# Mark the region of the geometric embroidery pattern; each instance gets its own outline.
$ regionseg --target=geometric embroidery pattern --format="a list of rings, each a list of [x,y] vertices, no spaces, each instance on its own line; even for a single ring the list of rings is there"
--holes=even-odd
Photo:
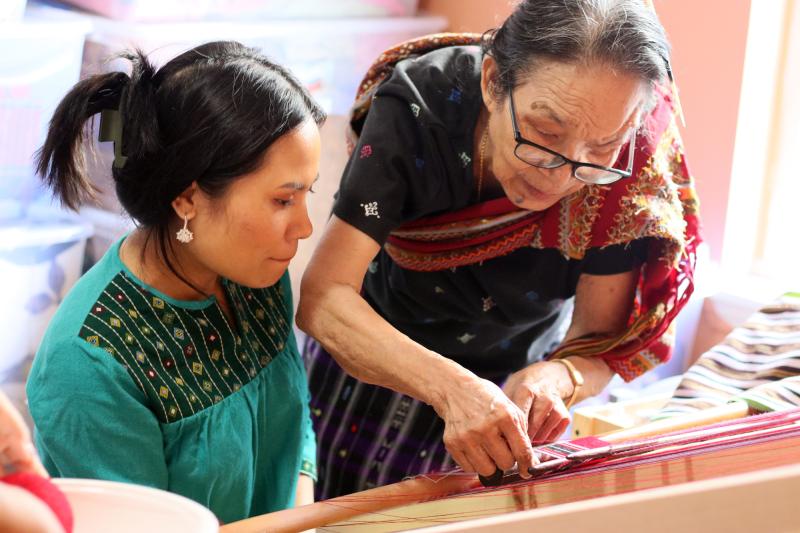
[[[133,380],[146,397],[150,408],[162,423],[169,423],[193,415],[235,393],[257,376],[259,372],[284,350],[290,330],[291,310],[287,308],[280,283],[265,289],[249,289],[227,281],[224,287],[237,324],[230,324],[218,304],[214,303],[201,309],[189,309],[172,305],[169,301],[156,296],[121,272],[110,283],[85,318],[79,336],[90,344],[106,351],[125,367]]]

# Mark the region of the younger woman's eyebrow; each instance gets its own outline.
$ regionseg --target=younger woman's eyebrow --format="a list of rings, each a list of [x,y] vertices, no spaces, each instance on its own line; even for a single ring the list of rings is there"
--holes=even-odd
[[[301,191],[306,189],[305,185],[299,182],[286,182],[278,188],[283,189],[290,189],[294,190]],[[319,179],[319,173],[317,175],[312,183],[312,187]]]

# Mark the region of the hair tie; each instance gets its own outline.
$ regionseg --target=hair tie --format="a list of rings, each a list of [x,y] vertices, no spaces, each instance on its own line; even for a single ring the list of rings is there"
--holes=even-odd
[[[116,109],[102,109],[101,115],[98,140],[101,142],[113,142],[114,148],[114,159],[113,166],[119,169],[123,168],[128,158],[122,154],[122,140],[123,118],[121,112]]]

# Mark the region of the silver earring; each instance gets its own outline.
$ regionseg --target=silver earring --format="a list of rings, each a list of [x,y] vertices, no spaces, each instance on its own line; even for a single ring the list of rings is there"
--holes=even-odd
[[[185,244],[191,242],[194,237],[192,232],[188,229],[188,218],[185,216],[183,217],[184,223],[183,227],[176,233],[176,237],[178,241]]]

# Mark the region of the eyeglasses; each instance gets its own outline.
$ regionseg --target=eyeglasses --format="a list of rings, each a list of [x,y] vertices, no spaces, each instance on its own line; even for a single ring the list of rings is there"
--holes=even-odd
[[[628,148],[628,164],[626,170],[618,169],[590,163],[574,161],[548,148],[523,138],[518,126],[512,90],[509,94],[512,125],[514,130],[514,138],[517,144],[514,152],[516,157],[527,164],[538,168],[549,169],[555,169],[567,164],[571,165],[572,176],[588,184],[601,185],[613,183],[622,178],[631,177],[635,150],[635,134],[631,138]]]

